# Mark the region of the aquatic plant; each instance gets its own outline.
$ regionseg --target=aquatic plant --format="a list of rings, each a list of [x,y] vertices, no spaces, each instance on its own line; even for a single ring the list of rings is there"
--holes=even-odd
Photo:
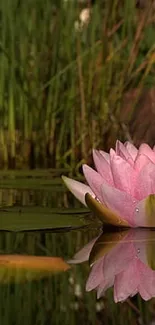
[[[114,286],[114,302],[125,301],[130,295],[131,297],[139,293],[144,300],[148,300],[155,296],[155,276],[154,251],[155,232],[147,229],[129,229],[129,230],[107,233],[103,233],[100,237],[96,238],[90,242],[74,255],[73,259],[68,262],[71,264],[77,264],[89,260],[91,270],[86,285],[86,291],[97,290],[97,298],[104,296],[107,289]]]
[[[76,1],[46,1],[30,0],[24,1],[1,0],[0,5],[0,65],[1,69],[0,86],[0,167],[11,168],[43,167],[70,168],[72,173],[77,174],[84,160],[88,163],[91,147],[103,146],[108,149],[112,146],[117,138],[130,140],[137,131],[136,139],[140,140],[144,133],[150,139],[147,122],[141,131],[139,126],[143,120],[138,111],[143,112],[143,107],[138,108],[138,102],[145,86],[154,87],[154,25],[153,10],[139,10],[135,8],[135,1],[128,0],[124,1],[97,1],[91,11],[90,22],[83,27],[81,32],[77,32],[74,26],[81,12]],[[151,112],[154,110],[150,108],[150,114],[146,113],[148,120],[151,120]],[[131,92],[137,89],[135,97],[131,97]],[[132,131],[130,127],[135,110],[133,126]],[[150,101],[153,103],[152,94]]]
[[[109,154],[101,150],[93,150],[93,157],[96,170],[93,169],[84,163],[83,168],[83,172],[88,185],[63,176],[63,180],[73,194],[84,204],[89,206],[102,220],[115,225],[118,225],[134,227],[155,227],[155,146],[152,150],[147,144],[143,143],[138,150],[130,141],[123,144],[119,141],[117,141],[115,150],[111,149]]]

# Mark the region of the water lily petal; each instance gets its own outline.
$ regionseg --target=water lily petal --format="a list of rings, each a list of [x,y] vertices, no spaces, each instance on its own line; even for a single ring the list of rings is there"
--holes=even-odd
[[[102,199],[105,203],[108,208],[115,212],[120,216],[122,220],[126,220],[129,224],[130,225],[134,227],[135,226],[134,217],[134,213],[136,206],[138,202],[137,200],[127,193],[119,190],[115,188],[111,187],[106,184],[103,184],[101,188],[102,195]]]
[[[103,270],[104,258],[103,258],[99,260],[93,265],[93,266],[89,275],[86,285],[86,291],[90,291],[94,289],[102,282],[104,278],[103,277]]]
[[[132,168],[130,164],[120,157],[116,155],[113,155],[112,159],[111,157],[111,165],[112,173],[114,181],[115,186],[119,189],[130,194],[132,193],[132,190],[133,188],[136,175],[136,173],[134,169]]]
[[[96,289],[97,289],[97,299],[102,298],[100,297],[104,296],[105,292],[108,288],[112,287],[114,283],[114,278],[115,280],[114,276],[111,278],[107,279],[107,281],[103,280]]]
[[[134,167],[135,171],[138,173],[146,166],[148,165],[146,164],[152,163],[152,162],[149,157],[143,154],[139,153],[138,154],[135,160]]]
[[[102,200],[101,190],[101,185],[104,184],[105,181],[101,175],[90,167],[88,165],[84,164],[83,167],[83,172],[88,184],[90,184],[89,185],[93,192],[100,201]]]
[[[123,153],[125,148],[123,144],[120,140],[116,140],[115,150],[116,154],[117,155],[121,155],[121,153]]]
[[[135,183],[134,194],[135,197],[140,200],[144,199],[146,197],[151,194],[155,193],[155,166],[154,164],[150,162],[145,166],[137,176],[137,179]]]
[[[68,188],[74,195],[74,196],[86,206],[87,206],[85,200],[85,194],[89,192],[92,197],[95,197],[95,195],[89,186],[75,180],[67,177],[66,176],[62,176],[62,178],[64,182]]]
[[[125,160],[132,166],[133,166],[134,162],[129,152],[123,144],[118,140],[116,142],[116,154]]]
[[[96,168],[98,172],[105,180],[108,184],[113,185],[113,179],[110,166],[106,159],[103,156],[98,150],[93,150],[93,157],[95,165]]]
[[[139,150],[139,154],[143,154],[147,156],[148,156],[149,159],[154,163],[155,163],[155,153],[148,144],[146,144],[144,143],[140,145]]]
[[[135,251],[132,241],[130,244],[130,240],[133,236],[131,232],[130,232],[126,234],[125,238],[123,238],[122,242],[120,242],[109,252],[98,260],[92,267],[91,273],[87,282],[87,286],[86,287],[87,291],[89,291],[93,289],[98,287],[98,297],[102,294],[103,296],[103,292],[114,282],[115,275],[121,272],[128,267],[132,261],[135,255]],[[98,279],[97,277],[98,274]]]
[[[132,242],[130,242],[130,239],[132,239],[132,234],[131,236],[129,232],[129,235],[126,235],[125,239],[124,239],[107,254],[105,255],[104,260],[104,278],[105,280],[110,277],[111,278],[116,275],[118,274],[130,266],[130,265],[134,259],[136,254],[135,255],[135,250],[134,246]]]
[[[106,152],[102,150],[99,150],[100,153],[109,164],[110,162],[110,155]]]
[[[140,261],[138,263],[138,268],[139,272],[140,282],[138,288],[138,290],[140,294],[144,300],[148,300],[153,297],[155,297],[155,271],[152,270]]]
[[[133,160],[134,162],[136,158],[138,153],[138,149],[131,143],[128,141],[124,143],[124,145],[130,154]]]
[[[155,227],[155,194],[152,194],[143,200],[139,201],[135,210],[134,217],[135,223],[137,227]]]
[[[92,249],[95,243],[98,238],[99,237],[96,237],[81,249],[74,255],[73,259],[66,261],[70,264],[77,264],[82,263],[89,260],[89,256]]]
[[[112,147],[110,150],[110,156],[109,154],[110,158],[110,164],[112,159],[112,158],[116,156],[116,153],[114,149]]]
[[[135,296],[138,292],[138,288],[136,288],[132,293],[130,296],[131,297]]]
[[[138,291],[141,297],[146,301],[147,301],[153,297],[154,295],[155,297],[155,295],[150,294],[147,290],[147,288],[145,288],[143,284],[140,284],[138,287]]]
[[[131,235],[132,233],[132,237],[131,239],[133,243],[135,250],[135,256],[144,264],[148,267],[153,270],[155,270],[155,258],[154,254],[155,248],[155,232],[154,230],[150,231],[150,229],[144,228],[138,228],[130,230]]]
[[[122,243],[124,236],[126,239],[126,235],[129,233],[129,229],[123,228],[122,227],[121,231],[114,232],[112,231],[107,232],[103,232],[98,238],[94,244],[91,250],[89,257],[89,264],[92,265],[99,259],[102,257],[103,258],[108,252],[108,255],[110,251],[113,250],[116,245],[121,241],[121,243]]]
[[[137,269],[137,261],[135,260],[130,263],[130,265],[126,269],[117,275],[116,274],[114,285],[114,298],[115,302],[123,301],[125,300],[135,292],[136,292],[140,281],[139,279],[139,275]]]

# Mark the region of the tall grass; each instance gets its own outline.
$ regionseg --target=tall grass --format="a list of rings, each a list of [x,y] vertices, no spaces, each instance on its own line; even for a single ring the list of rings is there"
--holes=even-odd
[[[91,147],[102,146],[106,148],[112,144],[117,137],[131,139],[132,137],[123,121],[120,121],[122,102],[123,97],[126,91],[134,87],[138,87],[138,93],[135,101],[131,107],[128,123],[135,109],[139,94],[145,85],[152,85],[154,81],[154,42],[153,11],[149,8],[143,11],[135,10],[135,1],[131,0],[119,1],[105,1],[104,8],[100,8],[102,1],[93,7],[90,23],[81,32],[77,32],[74,27],[74,23],[80,13],[76,2],[29,0],[25,1],[13,0],[1,0],[0,5],[0,165],[5,168],[42,167],[70,168],[72,172],[77,173],[82,163],[88,159]]]

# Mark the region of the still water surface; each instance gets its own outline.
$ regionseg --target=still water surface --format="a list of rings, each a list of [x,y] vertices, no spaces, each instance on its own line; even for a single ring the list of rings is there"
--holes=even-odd
[[[39,179],[23,178],[10,180],[6,178],[1,182],[0,199],[1,211],[0,228],[0,324],[8,325],[12,324],[21,325],[80,324],[92,325],[113,324],[146,324],[153,325],[155,321],[155,300],[150,298],[155,295],[155,231],[141,230],[123,231],[119,229],[103,229],[94,217],[66,192],[60,181],[55,179],[54,183],[50,185],[48,180],[43,182]],[[51,257],[47,262],[43,257]],[[114,299],[123,302],[114,303]],[[60,259],[51,259],[55,257]]]

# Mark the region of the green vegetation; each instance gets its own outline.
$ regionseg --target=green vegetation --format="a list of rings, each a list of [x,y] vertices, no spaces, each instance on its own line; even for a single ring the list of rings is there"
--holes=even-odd
[[[47,213],[46,217],[49,227],[63,227],[74,222],[74,226],[83,224],[83,212],[81,206],[61,184],[59,177],[62,173],[79,175],[80,165],[89,160],[92,146],[107,149],[114,144],[116,138],[131,140],[130,127],[135,112],[139,113],[137,104],[144,87],[152,88],[155,81],[155,53],[154,28],[155,14],[150,7],[143,10],[135,9],[135,0],[108,0],[103,8],[100,1],[93,7],[89,24],[78,33],[73,25],[78,18],[80,10],[76,1],[50,0],[0,0],[0,167],[5,169],[0,172],[0,199],[1,215],[0,250],[1,254],[20,254],[70,257],[96,234],[95,229],[63,233],[23,232],[26,230],[38,229],[46,221],[42,218],[43,208]],[[39,280],[22,283],[4,283],[0,277],[0,323],[6,325],[34,325],[85,324],[89,325],[116,324],[149,324],[154,317],[154,301],[146,303],[139,298],[130,299],[123,304],[114,305],[111,291],[96,304],[96,293],[85,293],[85,283],[89,272],[88,265],[75,267],[63,274]],[[129,91],[136,90],[136,94],[126,112],[124,98]],[[69,218],[64,225],[62,207],[75,209],[67,211]],[[19,223],[18,206],[22,206],[24,216],[23,223]],[[80,287],[80,296],[75,295],[77,283]],[[23,230],[19,233],[5,232],[7,230]],[[32,173],[26,170],[29,168],[36,168]],[[8,169],[22,169],[22,171],[12,170]],[[51,168],[44,170],[38,168]],[[82,212],[81,219],[78,215]]]
[[[152,9],[147,8],[143,10],[135,9],[135,0],[120,1],[114,0],[105,1],[105,8],[100,8],[102,1],[93,7],[90,23],[80,32],[75,31],[74,24],[79,15],[79,9],[76,1],[29,0],[25,1],[13,0],[1,0],[0,5],[0,154],[0,166],[7,168],[48,167],[69,168],[71,172],[78,173],[81,164],[88,159],[91,148],[100,146],[107,148],[114,143],[116,138],[131,139],[127,124],[131,119],[143,86],[152,87],[155,81],[154,72],[154,14]],[[122,103],[124,94],[129,90],[135,87],[139,89],[133,101],[125,125],[122,115]]]

